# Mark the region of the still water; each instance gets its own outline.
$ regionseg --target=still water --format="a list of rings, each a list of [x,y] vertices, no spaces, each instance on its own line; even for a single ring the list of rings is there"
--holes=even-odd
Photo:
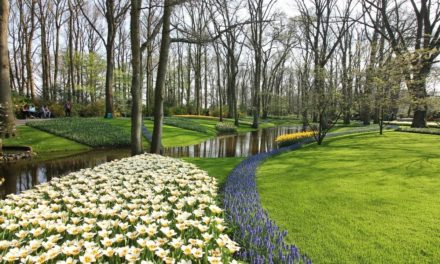
[[[131,152],[127,149],[120,149],[110,150],[95,150],[66,157],[45,161],[22,161],[5,165],[0,165],[0,176],[4,178],[5,182],[0,187],[0,195],[2,198],[11,193],[19,193],[36,185],[42,183],[49,181],[53,178],[62,176],[74,171],[77,171],[83,168],[89,168],[113,160],[128,157]],[[276,137],[283,134],[296,132],[300,130],[300,127],[275,127],[273,128],[267,128],[256,131],[234,135],[220,136],[192,146],[165,148],[164,155],[175,157],[204,157],[208,158],[225,157],[245,157],[271,150],[277,147],[274,141]]]

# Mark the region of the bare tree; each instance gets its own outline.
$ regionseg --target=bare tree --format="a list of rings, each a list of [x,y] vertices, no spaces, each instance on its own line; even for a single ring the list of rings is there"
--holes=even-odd
[[[314,111],[314,121],[318,122],[317,128],[314,130],[318,144],[321,144],[327,133],[334,124],[341,114],[341,110],[334,107],[336,105],[330,102],[329,97],[335,96],[332,93],[332,82],[328,83],[326,66],[339,46],[343,38],[354,22],[349,23],[349,16],[352,10],[351,1],[347,1],[343,11],[336,5],[336,0],[313,0],[313,9],[309,8],[304,0],[298,0],[297,2],[300,9],[302,20],[305,20],[306,37],[313,56],[313,94],[312,103]],[[312,129],[315,126],[311,125]]]
[[[265,30],[269,24],[267,20],[274,14],[271,11],[276,1],[272,0],[264,1],[266,0],[247,0],[250,19],[254,22],[250,24],[250,35],[248,38],[252,47],[253,51],[254,59],[254,65],[253,88],[254,92],[252,108],[253,116],[253,121],[252,128],[258,128],[258,123],[260,111],[261,101],[260,97],[261,89],[262,62],[263,58],[263,34]]]
[[[126,1],[104,0],[99,0],[95,6],[105,18],[107,26],[107,35],[105,39],[100,30],[98,30],[84,10],[82,0],[78,0],[80,9],[83,15],[102,40],[106,49],[106,63],[107,67],[106,71],[105,88],[105,93],[106,111],[105,117],[110,118],[114,116],[113,99],[113,83],[114,61],[114,50],[115,40],[118,28],[125,19],[125,15],[130,6],[130,2]]]
[[[419,1],[411,0],[403,2],[383,0],[371,1],[373,0],[363,0],[364,9],[370,18],[371,24],[380,34],[388,40],[395,53],[399,56],[407,56],[410,66],[405,75],[406,79],[406,84],[412,96],[412,108],[414,112],[412,127],[426,127],[426,122],[427,106],[426,99],[427,95],[426,86],[426,80],[436,59],[440,53],[440,2],[436,1],[424,0]],[[373,19],[378,12],[380,16],[381,20]],[[409,11],[411,12],[410,16],[404,15]]]

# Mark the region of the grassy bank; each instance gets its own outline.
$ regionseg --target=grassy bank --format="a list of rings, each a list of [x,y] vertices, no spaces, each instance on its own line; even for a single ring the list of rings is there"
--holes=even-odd
[[[217,179],[219,185],[222,185],[225,181],[230,172],[245,158],[182,158],[186,161],[197,165],[201,169],[207,171],[210,176]]]
[[[299,150],[283,154],[267,161],[259,169],[257,176],[257,184],[263,206],[268,210],[270,216],[282,228],[288,230],[288,242],[293,243],[303,252],[308,254],[315,263],[440,263],[440,243],[438,219],[440,212],[440,197],[438,193],[440,186],[440,153],[438,136],[393,132],[389,132],[382,136],[373,133],[327,139],[323,146],[311,145]]]
[[[66,153],[72,154],[73,153],[85,151],[90,150],[91,148],[82,144],[72,141],[62,137],[57,136],[31,127],[25,126],[17,126],[17,136],[12,138],[4,139],[4,146],[28,146],[32,147],[33,151],[38,154],[37,158],[50,157],[50,158],[62,155]]]

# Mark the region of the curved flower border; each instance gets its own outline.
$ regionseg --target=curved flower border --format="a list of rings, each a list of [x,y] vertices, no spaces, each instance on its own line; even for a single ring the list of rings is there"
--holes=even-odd
[[[302,256],[296,246],[287,244],[283,241],[288,232],[280,230],[276,223],[269,218],[267,211],[262,208],[256,185],[256,172],[257,168],[261,162],[270,157],[290,150],[294,150],[301,147],[301,142],[296,144],[252,156],[241,162],[229,175],[224,188],[224,206],[226,213],[226,220],[234,227],[232,236],[242,247],[237,257],[255,264],[274,263],[295,263],[299,262],[312,263],[306,256]]]
[[[287,231],[281,230],[262,207],[256,185],[256,172],[257,168],[262,162],[268,158],[287,151],[297,150],[304,144],[313,142],[313,139],[308,139],[295,144],[252,156],[241,162],[229,175],[224,187],[224,206],[226,214],[226,220],[234,227],[232,235],[233,239],[241,245],[241,249],[237,256],[240,259],[248,261],[255,264],[276,263],[313,263],[307,256],[301,254],[298,248],[294,245],[290,245],[285,242]],[[349,131],[327,134],[330,137],[375,131],[378,128],[365,128]]]

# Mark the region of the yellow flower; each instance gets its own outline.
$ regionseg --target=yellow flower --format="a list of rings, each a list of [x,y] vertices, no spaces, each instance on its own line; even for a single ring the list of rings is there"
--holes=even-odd
[[[305,132],[300,132],[291,134],[287,134],[279,136],[275,139],[275,142],[279,144],[282,144],[290,142],[294,143],[297,141],[302,140],[300,139],[310,138],[314,136],[314,133],[311,131],[303,131]]]

